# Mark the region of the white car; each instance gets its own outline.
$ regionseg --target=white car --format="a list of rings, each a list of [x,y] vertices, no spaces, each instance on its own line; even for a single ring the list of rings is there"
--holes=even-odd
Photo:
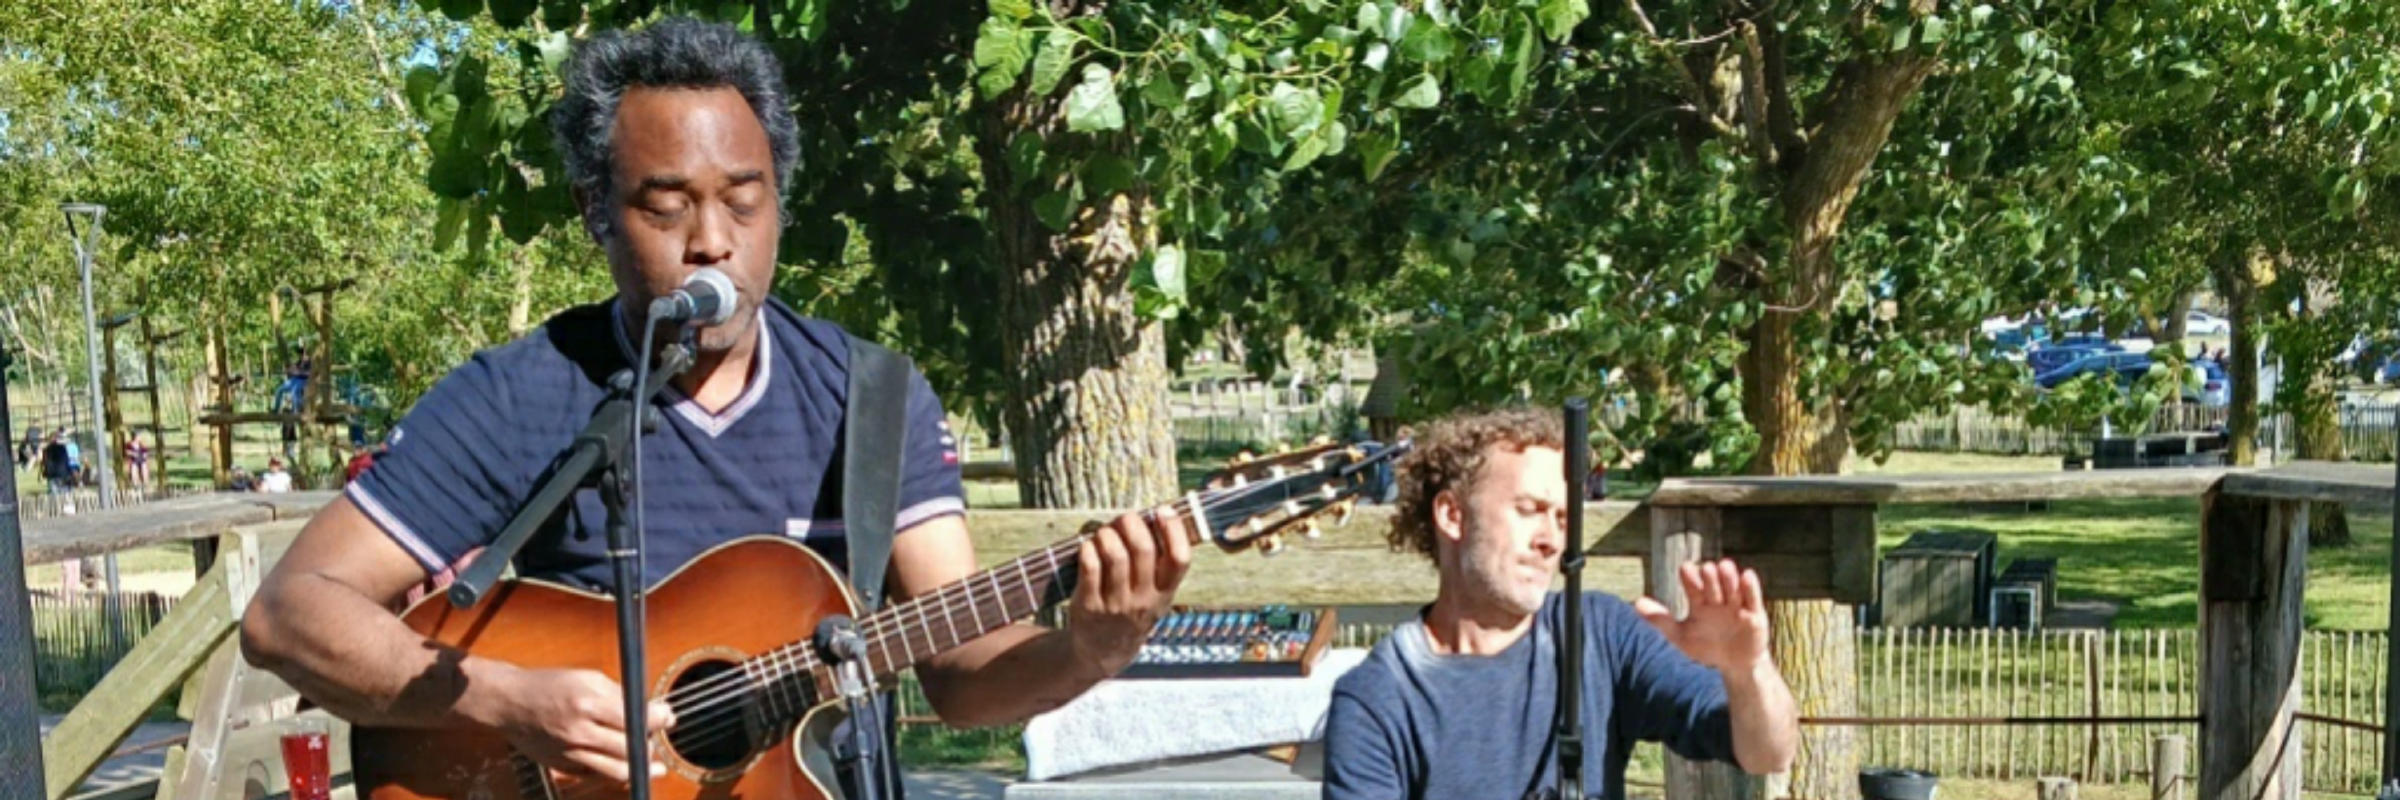
[[[2200,311],[2194,310],[2187,313],[2185,324],[2185,335],[2229,335],[2231,331],[2230,321],[2226,318]]]

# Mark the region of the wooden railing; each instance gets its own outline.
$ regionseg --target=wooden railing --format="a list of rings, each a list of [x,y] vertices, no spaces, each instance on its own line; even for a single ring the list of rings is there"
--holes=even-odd
[[[1771,599],[1864,602],[1874,600],[1875,519],[1884,505],[2138,497],[2201,497],[2199,677],[2199,797],[2203,800],[2292,799],[2300,796],[2300,635],[2309,506],[2320,501],[2388,505],[2394,496],[2391,467],[2297,463],[2262,471],[2189,469],[1945,476],[1880,476],[1666,481],[1644,503],[1610,502],[1586,507],[1592,554],[1647,557],[1653,595],[1677,603],[1678,582],[1661,579],[1684,561],[1722,555],[1759,565]],[[185,781],[162,798],[216,797],[232,754],[258,747],[290,696],[261,704],[274,682],[247,670],[232,654],[231,632],[250,590],[304,517],[329,497],[328,493],[187,498],[27,525],[29,564],[172,540],[222,537],[221,557],[196,586],[44,743],[52,799],[78,783],[161,696],[196,672],[204,676],[186,688],[184,708],[196,722],[189,753],[170,756],[167,781]],[[977,529],[1016,528],[1021,536],[1066,537],[1105,511],[976,512]],[[1671,762],[1667,793],[1672,798],[1731,796],[1702,788],[1733,776]],[[1856,650],[1855,637],[1842,635],[1811,642],[1816,647]],[[1853,709],[1832,709],[1820,723],[1860,714]]]

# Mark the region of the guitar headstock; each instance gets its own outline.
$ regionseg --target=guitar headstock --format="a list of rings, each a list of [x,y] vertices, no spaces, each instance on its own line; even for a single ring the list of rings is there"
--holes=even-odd
[[[1234,463],[1206,477],[1190,512],[1203,523],[1208,541],[1229,552],[1255,548],[1270,556],[1285,549],[1284,537],[1296,531],[1312,539],[1320,534],[1319,518],[1332,514],[1335,527],[1346,522],[1359,499],[1387,500],[1394,483],[1392,465],[1408,446],[1393,447],[1371,442],[1344,445],[1324,442],[1264,457],[1238,457]]]

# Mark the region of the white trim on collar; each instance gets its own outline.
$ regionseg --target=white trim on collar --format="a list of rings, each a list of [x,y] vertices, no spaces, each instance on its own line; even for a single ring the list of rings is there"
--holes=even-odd
[[[753,319],[758,339],[744,392],[722,412],[712,413],[671,383],[662,392],[671,402],[671,409],[695,427],[712,438],[718,437],[764,399],[767,388],[772,379],[772,338],[769,334],[766,310],[762,307]],[[616,317],[611,327],[621,354],[633,364],[635,348],[625,332],[625,310],[621,296],[612,306]]]

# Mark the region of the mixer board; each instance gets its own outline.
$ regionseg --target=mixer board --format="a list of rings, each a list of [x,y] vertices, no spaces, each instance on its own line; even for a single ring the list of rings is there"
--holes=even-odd
[[[1335,611],[1330,608],[1294,608],[1280,605],[1248,608],[1177,608],[1174,613],[1160,619],[1134,661],[1120,676],[1127,678],[1208,678],[1305,676],[1329,643],[1334,630]]]

